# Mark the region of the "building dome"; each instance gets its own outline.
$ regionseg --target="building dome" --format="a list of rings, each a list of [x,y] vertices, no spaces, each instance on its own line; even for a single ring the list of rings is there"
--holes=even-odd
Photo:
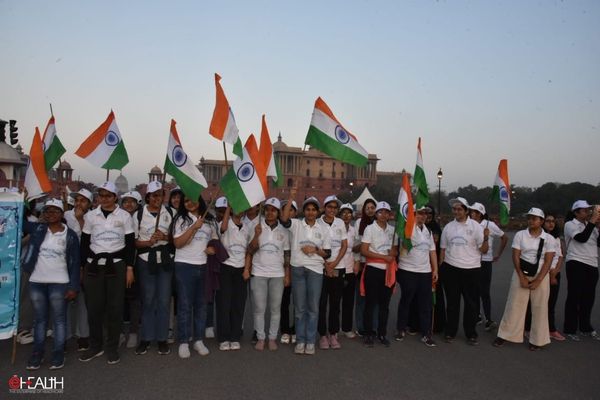
[[[121,173],[115,180],[115,185],[117,189],[120,194],[129,191],[129,187],[127,178]]]
[[[4,142],[0,142],[0,163],[6,164],[21,165],[25,165],[28,163],[23,160],[17,150]]]
[[[155,165],[150,171],[150,174],[153,175],[161,175],[162,173],[162,172],[161,168]]]
[[[62,170],[72,169],[71,165],[66,160],[59,163],[58,169],[64,169]]]

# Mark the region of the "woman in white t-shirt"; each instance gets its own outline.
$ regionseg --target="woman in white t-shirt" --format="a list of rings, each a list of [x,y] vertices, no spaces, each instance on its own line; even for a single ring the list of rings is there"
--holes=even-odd
[[[348,245],[342,262],[345,268],[344,285],[342,297],[342,320],[341,325],[342,333],[348,338],[353,338],[357,335],[353,331],[353,323],[356,283],[356,277],[359,267],[359,260],[353,251],[356,238],[356,229],[352,224],[354,211],[351,204],[347,203],[340,206],[340,217],[344,222],[347,235]]]
[[[211,239],[216,238],[215,230],[211,221],[205,219],[207,207],[205,201],[200,197],[195,201],[185,196],[173,221],[172,230],[173,242],[176,249],[174,261],[178,297],[177,308],[177,330],[179,346],[178,353],[180,358],[190,358],[189,342],[192,337],[193,347],[200,355],[208,355],[209,351],[203,342],[206,320],[205,281],[207,272],[207,255],[215,253],[215,249],[207,245]]]
[[[367,226],[371,225],[375,220],[375,211],[377,203],[375,199],[367,198],[363,204],[361,211],[361,215],[355,222],[355,238],[353,250],[355,255],[355,259],[359,261],[358,271],[355,278],[356,282],[360,282],[365,265],[365,257],[361,253],[362,237]],[[360,284],[355,284],[355,298],[356,300],[355,311],[356,333],[360,336],[365,336],[365,332],[363,319],[364,315],[365,297],[360,294]],[[377,306],[374,315],[373,327],[377,325]]]
[[[498,330],[498,334],[493,344],[499,348],[506,341],[522,344],[524,336],[524,325],[528,302],[531,301],[532,318],[531,329],[529,339],[529,350],[537,350],[550,342],[547,311],[549,292],[549,279],[548,272],[554,256],[554,240],[542,228],[545,216],[542,210],[534,207],[527,212],[527,220],[528,228],[516,233],[512,245],[513,250],[512,255],[514,268],[504,313]]]
[[[564,232],[567,251],[566,257],[567,295],[565,304],[564,331],[568,338],[575,341],[579,341],[578,330],[583,336],[588,336],[600,341],[600,336],[594,329],[591,323],[591,314],[595,299],[596,288],[599,277],[598,264],[598,247],[600,247],[600,206],[591,206],[584,200],[578,200],[572,206],[571,211],[574,218],[565,223]]]
[[[402,341],[405,336],[405,331],[408,321],[411,302],[416,300],[420,332],[422,336],[421,341],[428,347],[437,346],[432,338],[432,287],[436,284],[438,279],[436,246],[432,234],[425,225],[428,207],[422,207],[415,211],[415,224],[410,242],[411,249],[408,243],[403,239],[399,260],[397,279],[401,288],[401,296],[398,309],[396,341]]]

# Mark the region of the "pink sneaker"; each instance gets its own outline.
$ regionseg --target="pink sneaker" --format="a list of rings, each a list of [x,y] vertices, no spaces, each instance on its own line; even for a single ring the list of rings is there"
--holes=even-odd
[[[328,338],[326,335],[322,335],[319,342],[319,348],[323,350],[326,350],[330,348],[330,343]]]
[[[567,339],[558,331],[553,331],[549,333],[550,337],[551,338],[558,341],[564,341]]]
[[[335,335],[331,335],[329,338],[330,347],[333,349],[340,349],[341,347],[340,343],[339,343],[337,338],[337,334],[333,334]]]

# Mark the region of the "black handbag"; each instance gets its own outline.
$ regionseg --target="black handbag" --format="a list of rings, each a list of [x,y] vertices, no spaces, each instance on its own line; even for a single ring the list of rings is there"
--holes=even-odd
[[[526,261],[522,258],[520,258],[520,267],[523,274],[529,277],[535,276],[538,270],[539,263],[544,243],[544,239],[542,238],[539,243],[536,259],[536,263],[531,263]]]

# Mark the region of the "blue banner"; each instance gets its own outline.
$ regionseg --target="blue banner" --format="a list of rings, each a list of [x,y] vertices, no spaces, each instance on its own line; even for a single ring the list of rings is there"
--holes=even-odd
[[[19,193],[0,193],[0,314],[0,339],[6,339],[11,337],[16,334],[18,326],[19,308],[20,262],[23,210],[23,196]]]

